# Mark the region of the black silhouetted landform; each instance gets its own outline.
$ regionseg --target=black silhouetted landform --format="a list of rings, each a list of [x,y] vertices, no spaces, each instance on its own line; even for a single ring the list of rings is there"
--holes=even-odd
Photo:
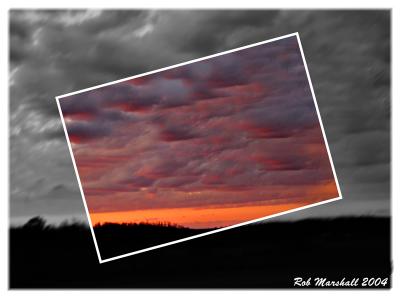
[[[155,246],[193,236],[216,229],[217,228],[197,229],[189,228],[176,224],[165,222],[152,223],[144,222],[138,223],[111,223],[95,224],[94,229],[96,238],[101,254],[102,259],[106,259]]]
[[[390,218],[359,217],[361,218],[310,219],[293,222],[284,222],[272,221],[244,226],[113,261],[99,264],[89,228],[82,224],[76,223],[53,226],[47,225],[43,219],[37,218],[20,227],[10,228],[10,288],[232,288],[293,288],[294,277],[326,277],[332,280],[357,277],[389,277],[389,283],[379,288],[389,288],[392,268],[390,246]],[[113,225],[104,227],[105,232],[101,232],[111,241],[115,240],[114,232],[122,229]],[[146,238],[142,235],[131,238],[137,243]],[[107,242],[103,246],[114,245]],[[183,228],[173,228],[178,231]]]

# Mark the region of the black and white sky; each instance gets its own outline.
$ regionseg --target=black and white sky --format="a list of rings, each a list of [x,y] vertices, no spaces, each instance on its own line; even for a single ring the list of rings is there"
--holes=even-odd
[[[55,100],[55,96],[160,68],[294,32],[299,32],[318,103],[343,195],[343,200],[292,214],[286,218],[325,217],[344,215],[390,215],[390,14],[389,10],[333,11],[209,10],[196,11],[184,10],[123,10],[119,11],[77,10],[11,10],[9,16],[10,32],[10,215],[12,224],[20,222],[38,214],[54,222],[73,218],[84,219],[84,209]]]

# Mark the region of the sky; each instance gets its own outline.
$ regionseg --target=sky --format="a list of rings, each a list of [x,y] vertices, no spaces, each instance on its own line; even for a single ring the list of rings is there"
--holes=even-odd
[[[88,207],[93,223],[115,221],[115,217],[121,222],[169,222],[192,227],[210,227],[231,225],[268,215],[271,210],[277,212],[309,203],[332,199],[339,196],[296,35],[283,39],[145,76],[59,99]],[[198,215],[207,214],[199,221]]]
[[[343,195],[343,200],[288,215],[293,218],[328,217],[342,215],[390,215],[390,11],[261,11],[172,11],[68,11],[10,10],[10,31],[10,210],[11,222],[21,222],[35,215],[41,215],[54,222],[69,218],[85,219],[83,205],[54,97],[63,94],[253,43],[295,32],[299,32],[338,177]]]

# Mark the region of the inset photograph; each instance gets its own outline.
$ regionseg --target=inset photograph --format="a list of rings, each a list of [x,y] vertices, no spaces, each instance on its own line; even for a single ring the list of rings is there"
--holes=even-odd
[[[301,45],[299,34],[295,33],[246,46],[57,97],[57,101],[100,262],[105,262],[225,230],[329,201],[341,199],[340,190]]]

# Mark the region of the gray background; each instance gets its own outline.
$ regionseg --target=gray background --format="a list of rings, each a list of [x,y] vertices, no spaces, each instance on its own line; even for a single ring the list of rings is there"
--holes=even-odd
[[[299,32],[343,195],[343,200],[288,215],[282,218],[330,217],[341,215],[390,215],[390,11],[271,11],[267,10],[237,11],[214,10],[210,11],[131,11],[66,11],[12,10],[10,16],[10,213],[11,223],[20,223],[35,215],[42,215],[52,223],[73,218],[85,220],[83,205],[54,97],[59,95],[234,48],[295,32]]]

